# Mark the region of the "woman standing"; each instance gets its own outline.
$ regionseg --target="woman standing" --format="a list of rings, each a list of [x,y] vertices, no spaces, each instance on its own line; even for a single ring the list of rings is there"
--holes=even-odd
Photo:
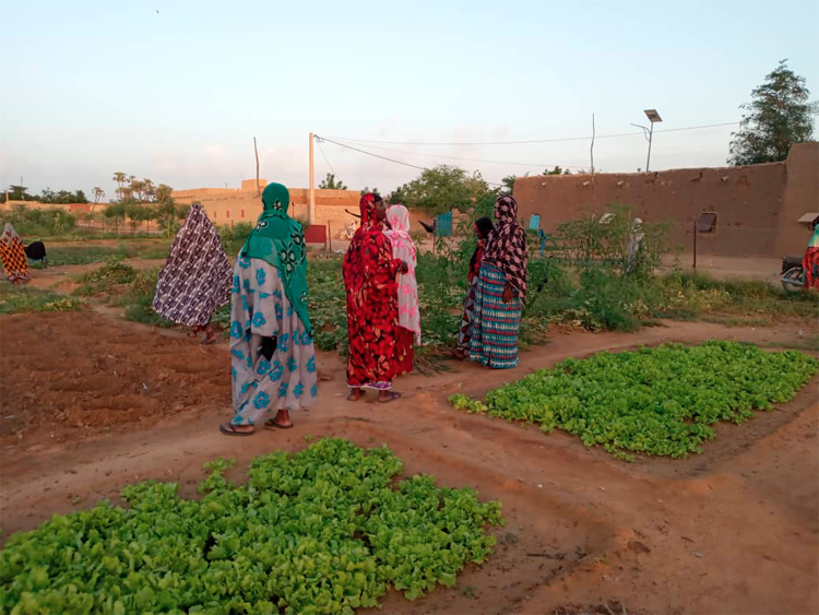
[[[266,428],[292,428],[288,411],[308,408],[315,402],[318,392],[315,354],[307,304],[307,262],[304,236],[302,226],[288,216],[289,192],[282,184],[267,184],[262,196],[264,210],[256,226],[239,253],[233,275],[231,310],[231,339],[233,402],[236,415],[231,422],[220,426],[220,431],[226,435],[245,436],[254,433],[256,424],[270,411],[277,410],[276,416],[264,422]]]
[[[809,241],[807,249],[803,259],[803,265],[805,280],[805,289],[814,288],[819,290],[819,222],[814,227],[814,232]]]
[[[383,225],[386,215],[384,203],[380,196],[368,192],[360,200],[361,225],[356,232],[344,257],[343,276],[346,289],[349,349],[347,364],[347,383],[350,390],[349,401],[358,401],[364,394],[364,389],[379,390],[378,402],[385,403],[398,399],[401,395],[392,391],[393,380],[398,373],[399,365],[396,359],[396,329],[399,323],[396,275],[409,272],[407,264],[393,257],[392,247],[384,232]]]
[[[490,218],[482,217],[476,221],[474,227],[477,237],[477,244],[469,263],[468,280],[468,287],[464,302],[464,306],[455,354],[456,358],[462,359],[469,355],[474,315],[475,296],[477,289],[478,274],[483,258],[486,241],[494,226]]]
[[[217,340],[210,323],[212,314],[220,307],[229,301],[232,275],[231,266],[222,246],[219,234],[199,203],[194,203],[191,207],[185,222],[177,234],[164,267],[159,273],[153,305],[154,311],[171,321],[191,328],[190,337],[195,337],[198,332],[204,330],[206,334],[202,344],[211,344]]]
[[[29,278],[27,257],[23,246],[19,236],[11,224],[7,223],[0,239],[0,258],[8,280],[14,284],[16,284],[27,281]]]
[[[415,272],[417,264],[417,251],[409,232],[410,222],[408,209],[404,206],[396,203],[387,210],[387,221],[389,228],[385,233],[391,244],[393,258],[407,263],[408,271],[398,276],[398,326],[396,330],[396,359],[398,363],[396,376],[413,371],[414,359],[414,343],[421,344],[421,332],[417,284]]]
[[[470,341],[470,358],[486,366],[497,369],[512,368],[519,364],[518,341],[521,313],[527,290],[527,256],[525,233],[517,220],[517,204],[513,196],[500,196],[495,203],[494,215],[498,224],[489,234],[479,271],[476,291],[472,337]]]

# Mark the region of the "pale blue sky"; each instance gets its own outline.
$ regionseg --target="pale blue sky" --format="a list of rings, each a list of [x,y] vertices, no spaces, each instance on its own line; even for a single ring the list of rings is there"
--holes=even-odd
[[[819,94],[819,1],[786,1],[479,1],[284,2],[147,0],[87,1],[0,0],[0,80],[0,184],[18,183],[21,175],[32,191],[101,187],[113,193],[112,172],[120,170],[179,188],[233,186],[255,173],[251,137],[258,137],[264,178],[306,188],[308,133],[390,141],[471,141],[545,139],[589,135],[594,112],[598,134],[631,132],[630,122],[645,123],[642,109],[656,107],[665,120],[658,130],[736,121],[753,88],[783,59]],[[539,172],[546,163],[589,167],[588,141],[524,145],[427,147],[402,145],[360,146],[419,166],[458,162],[421,153],[526,163],[521,165],[462,162],[463,168],[481,170],[490,182],[512,173]],[[731,126],[704,130],[655,134],[651,168],[722,165],[726,158]],[[377,186],[384,192],[417,175],[418,171],[324,144],[330,163],[350,187]],[[594,163],[605,171],[632,171],[645,166],[646,143],[639,135],[596,142]],[[317,182],[329,168],[316,149]]]

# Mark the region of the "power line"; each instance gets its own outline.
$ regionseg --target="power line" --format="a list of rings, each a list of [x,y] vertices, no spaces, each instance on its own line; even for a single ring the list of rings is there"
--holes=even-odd
[[[316,142],[325,160],[334,176],[336,176],[336,173],[327,156],[321,145],[321,140],[317,139],[316,138]]]
[[[409,155],[430,157],[484,163],[508,165],[514,165],[534,168],[539,167],[547,168],[553,165],[538,163],[513,162],[481,159],[438,154],[432,154],[417,152],[411,152],[403,150],[399,150],[372,145],[371,148],[378,150],[405,154]],[[579,165],[560,165],[569,168],[585,169],[586,167]]]
[[[338,137],[333,138],[343,141],[358,143],[378,143],[392,145],[448,146],[459,145],[504,145],[527,144],[548,143],[590,140],[593,136],[580,136],[574,137],[547,139],[504,141],[460,142],[437,142],[389,141],[358,139]],[[730,122],[713,124],[678,128],[654,131],[660,133],[664,133],[705,129],[738,125],[740,122]],[[643,133],[630,132],[606,135],[597,135],[594,139],[604,139],[639,136]]]
[[[357,152],[397,164],[421,170],[429,170],[429,168],[398,160],[384,156],[345,144],[328,138],[322,137],[318,135],[314,135],[314,138],[318,141],[325,141]],[[502,184],[486,181],[487,184],[498,186],[502,186]]]

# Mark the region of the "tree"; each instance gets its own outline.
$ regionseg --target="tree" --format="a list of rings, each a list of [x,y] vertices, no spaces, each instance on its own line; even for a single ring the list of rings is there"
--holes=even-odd
[[[165,184],[160,183],[156,188],[154,196],[157,203],[166,203],[171,200],[173,189],[172,187]]]
[[[318,187],[321,189],[345,190],[349,189],[345,184],[332,173],[327,173],[325,178],[321,182]]]
[[[121,200],[124,198],[123,190],[126,184],[127,180],[127,175],[123,172],[115,172],[112,179],[117,183],[117,187],[116,192],[118,199]]]
[[[74,195],[73,200],[74,203],[81,203],[85,204],[89,202],[83,190],[77,190]]]
[[[373,193],[380,194],[378,189],[374,188],[370,189],[369,187],[365,186],[365,188],[360,191],[360,195],[362,196],[366,194],[371,192]]]
[[[9,200],[18,201],[25,201],[34,200],[35,197],[27,193],[27,187],[20,185],[10,185],[7,191]],[[5,203],[5,193],[3,197]]]
[[[811,139],[814,125],[812,116],[819,112],[817,102],[808,102],[809,94],[805,78],[794,74],[786,65],[787,60],[782,60],[774,71],[767,75],[764,83],[752,91],[752,101],[740,106],[746,113],[741,121],[739,130],[732,134],[728,164],[743,165],[782,161],[786,159],[791,146]]]
[[[543,175],[570,175],[573,173],[568,169],[563,169],[559,166],[555,166],[553,170],[549,171],[548,169],[544,170]]]
[[[417,207],[432,213],[441,213],[454,209],[464,210],[489,190],[486,182],[478,171],[470,175],[461,168],[445,165],[441,165],[431,169],[425,169],[418,178],[400,187],[407,205]]]
[[[115,233],[118,233],[118,225],[120,221],[124,221],[126,214],[126,205],[122,200],[117,202],[111,203],[102,211],[105,218],[113,220],[115,227]]]
[[[91,208],[91,213],[93,213],[95,207],[100,203],[101,199],[105,197],[105,191],[101,188],[97,186],[93,188],[93,204]]]
[[[389,194],[387,198],[387,202],[392,205],[397,204],[403,204],[406,200],[406,194],[405,194],[402,186],[399,186]]]
[[[516,175],[510,175],[502,178],[502,184],[503,186],[501,190],[506,194],[512,194],[514,186],[516,179]]]

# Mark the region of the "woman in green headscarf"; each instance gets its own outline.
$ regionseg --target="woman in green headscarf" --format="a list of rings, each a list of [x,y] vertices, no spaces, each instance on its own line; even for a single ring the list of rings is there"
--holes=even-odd
[[[276,415],[263,423],[266,428],[290,428],[289,410],[307,409],[317,398],[317,374],[311,324],[307,309],[306,252],[303,228],[288,216],[289,192],[282,184],[267,185],[262,196],[264,209],[255,228],[239,252],[234,271],[231,299],[231,330],[230,345],[232,360],[233,403],[236,415],[231,422],[220,426],[220,431],[227,435],[245,436],[254,433],[256,424],[269,412],[276,410]]]

